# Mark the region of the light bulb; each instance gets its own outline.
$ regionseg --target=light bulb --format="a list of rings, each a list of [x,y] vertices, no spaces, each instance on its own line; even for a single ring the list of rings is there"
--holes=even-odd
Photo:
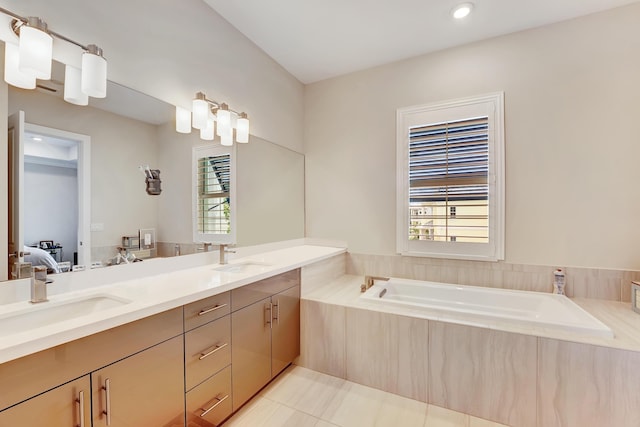
[[[249,135],[249,121],[245,113],[241,113],[237,120],[236,135],[236,141],[239,143],[248,143]]]
[[[21,72],[18,67],[19,55],[19,46],[9,42],[5,42],[5,56],[4,79],[7,83],[13,86],[25,89],[34,89],[36,86],[36,78],[32,75]]]
[[[452,11],[452,16],[456,19],[462,19],[468,16],[471,12],[473,8],[473,3],[462,3],[455,7]]]
[[[221,144],[221,145],[226,146],[232,146],[233,144],[233,130],[230,128],[220,136]]]
[[[191,125],[191,113],[189,110],[179,106],[176,106],[176,131],[180,133],[187,133],[185,134],[191,133],[192,126]]]
[[[231,131],[231,113],[228,108],[228,105],[223,103],[218,110],[216,115],[218,124],[217,135],[222,137]]]
[[[213,140],[215,135],[214,132],[214,121],[210,119],[208,121],[207,119],[206,127],[200,130],[200,138],[204,140]]]
[[[192,123],[194,128],[198,129],[202,129],[206,127],[209,114],[209,104],[203,99],[197,98],[192,101]]]
[[[83,92],[91,97],[100,98],[106,97],[107,87],[107,63],[102,54],[102,49],[94,45],[88,45],[88,50],[83,53],[82,58],[82,76],[81,87]]]
[[[43,21],[36,17],[29,17],[28,22],[20,27],[19,44],[19,63],[18,67],[21,72],[31,75],[38,79],[49,80],[51,76],[53,38],[47,32],[47,25]]]
[[[64,95],[64,100],[70,103],[77,105],[84,106],[88,105],[88,95],[81,91],[81,70],[71,65],[65,65],[65,72]]]

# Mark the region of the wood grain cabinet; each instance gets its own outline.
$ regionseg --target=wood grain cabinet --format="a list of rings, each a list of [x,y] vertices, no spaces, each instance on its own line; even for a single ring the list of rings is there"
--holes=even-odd
[[[233,349],[232,354],[232,377],[233,411],[237,410],[298,356],[300,347],[299,316],[300,292],[299,269],[231,291],[232,310],[236,309],[231,315]],[[266,288],[276,292],[264,299]],[[257,301],[252,301],[260,297]]]
[[[167,426],[180,425],[184,425],[183,337],[179,336],[96,371],[91,374],[93,393],[93,427],[109,426],[114,427]]]
[[[80,378],[46,392],[10,408],[0,412],[0,426],[36,426],[59,427],[91,427],[91,391],[89,374]]]

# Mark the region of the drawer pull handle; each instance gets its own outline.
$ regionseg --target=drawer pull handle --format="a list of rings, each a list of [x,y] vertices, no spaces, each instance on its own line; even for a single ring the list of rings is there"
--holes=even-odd
[[[213,399],[217,401],[217,402],[207,409],[202,408],[200,409],[204,412],[200,415],[201,418],[206,416],[206,415],[229,397],[229,395],[219,398],[217,397]]]
[[[80,391],[78,394],[78,397],[75,402],[79,404],[79,424],[77,424],[77,427],[83,427],[85,426],[84,419],[84,391]]]
[[[105,408],[106,409],[101,412],[106,416],[106,425],[109,426],[111,425],[111,410],[110,387],[110,379],[106,379],[103,387],[102,388],[105,392]]]
[[[199,360],[202,360],[211,355],[215,353],[219,350],[228,346],[228,343],[223,343],[225,344],[217,345],[210,351],[206,353],[201,353]]]
[[[227,306],[226,302],[225,304],[218,304],[212,307],[203,309],[198,313],[198,316],[201,316],[217,310],[219,309]]]

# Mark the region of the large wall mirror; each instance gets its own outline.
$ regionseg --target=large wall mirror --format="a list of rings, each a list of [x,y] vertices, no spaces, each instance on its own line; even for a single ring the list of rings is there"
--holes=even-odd
[[[8,87],[8,114],[24,111],[24,121],[34,130],[50,129],[64,133],[84,135],[90,138],[90,154],[89,217],[85,225],[89,233],[91,262],[105,262],[115,256],[124,236],[136,235],[139,229],[155,229],[157,256],[173,256],[177,244],[181,254],[194,253],[199,245],[193,240],[192,201],[192,148],[205,144],[196,132],[186,135],[176,133],[174,127],[174,107],[156,99],[110,82],[106,99],[98,100],[92,99],[88,107],[80,107],[63,102],[60,75],[30,91]],[[251,135],[249,144],[243,144],[235,149],[237,174],[236,203],[237,225],[236,244],[245,246],[304,237],[304,155]],[[29,172],[48,185],[24,188],[30,204],[22,206],[29,221],[24,234],[29,245],[52,242],[53,246],[62,246],[61,259],[73,262],[73,255],[79,249],[72,244],[74,237],[61,237],[55,234],[62,230],[77,230],[83,220],[81,209],[58,209],[78,202],[77,185],[73,180],[74,163],[54,156],[49,161],[41,152],[39,160],[27,159]],[[145,193],[145,166],[161,171],[162,193],[156,196]],[[73,152],[74,148],[61,141],[57,147],[43,150]],[[43,135],[32,132],[28,135],[34,145]],[[61,64],[56,64],[53,69],[60,72]]]

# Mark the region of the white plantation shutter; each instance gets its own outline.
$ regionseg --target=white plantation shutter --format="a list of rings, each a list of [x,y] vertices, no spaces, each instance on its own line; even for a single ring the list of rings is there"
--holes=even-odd
[[[488,116],[426,125],[409,129],[409,194],[410,216],[409,239],[424,239],[446,241],[488,242],[488,168],[489,164],[488,133]]]
[[[503,259],[504,236],[504,152],[502,111],[503,95],[498,94],[403,109],[398,110],[397,134],[398,200],[397,248],[399,253],[410,255],[492,260]]]

